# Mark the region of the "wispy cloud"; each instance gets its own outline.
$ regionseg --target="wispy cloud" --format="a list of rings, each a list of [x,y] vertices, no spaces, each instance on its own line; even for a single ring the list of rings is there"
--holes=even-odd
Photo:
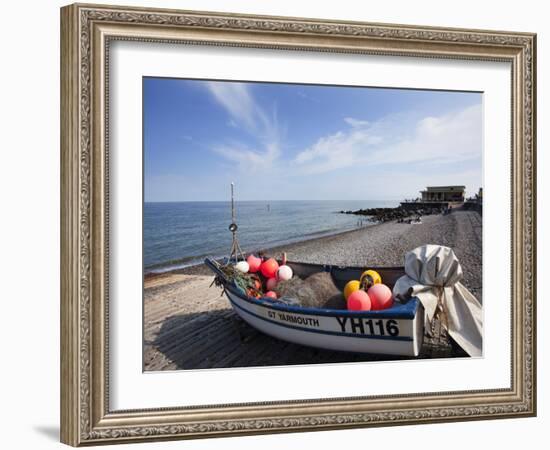
[[[430,163],[448,163],[464,161],[481,156],[482,134],[482,113],[480,104],[437,117],[412,118],[401,115],[386,117],[372,123],[347,117],[343,120],[351,127],[330,135],[321,137],[311,146],[300,152],[293,160],[307,173],[324,173],[351,166],[360,164],[366,167],[383,164]]]
[[[256,150],[248,148],[243,144],[236,143],[230,144],[231,143],[223,144],[224,143],[214,146],[213,150],[225,159],[236,164],[241,170],[252,173],[256,173],[271,170],[274,164],[280,155],[280,150],[277,144],[268,144],[261,150]]]
[[[383,140],[381,136],[372,135],[364,129],[359,131],[346,132],[342,131],[325,137],[321,137],[316,143],[296,156],[294,161],[299,164],[304,165],[307,173],[320,173],[334,170],[350,166],[356,163],[361,157],[360,150],[380,144]]]
[[[207,82],[206,86],[216,100],[229,114],[228,125],[234,128],[239,128],[246,132],[255,143],[255,148],[251,148],[244,143],[236,142],[223,142],[215,144],[211,149],[227,160],[235,163],[244,171],[268,170],[280,155],[280,128],[278,123],[276,106],[273,105],[271,112],[265,110],[254,98],[250,85],[236,82]]]
[[[369,124],[369,122],[364,120],[361,120],[350,117],[347,117],[343,119],[347,124],[353,127],[361,127],[368,126]]]
[[[241,83],[217,82],[207,82],[206,85],[208,89],[219,103],[226,109],[235,122],[238,122],[250,128],[254,128],[255,124],[255,104],[247,88],[247,86]]]

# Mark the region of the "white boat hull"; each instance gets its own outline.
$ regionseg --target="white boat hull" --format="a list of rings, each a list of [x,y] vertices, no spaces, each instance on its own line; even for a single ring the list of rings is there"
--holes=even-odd
[[[412,303],[381,311],[360,312],[292,307],[262,299],[255,299],[242,295],[236,287],[226,286],[225,291],[236,313],[245,321],[255,328],[273,337],[297,344],[339,351],[410,356],[418,356],[423,339],[424,315],[421,304],[415,299],[411,300]]]

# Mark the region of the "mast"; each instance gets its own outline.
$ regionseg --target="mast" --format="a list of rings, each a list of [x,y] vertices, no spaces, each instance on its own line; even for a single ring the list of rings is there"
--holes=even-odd
[[[230,225],[229,224],[229,229],[232,233],[232,245],[229,258],[230,261],[233,260],[238,263],[239,259],[245,260],[244,255],[238,241],[237,234],[238,226],[236,223],[235,207],[234,200],[234,182],[231,182],[231,215],[232,221]]]

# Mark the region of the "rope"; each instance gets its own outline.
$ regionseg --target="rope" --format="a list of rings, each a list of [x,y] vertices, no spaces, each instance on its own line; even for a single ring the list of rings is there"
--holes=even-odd
[[[430,330],[431,338],[435,336],[436,327],[436,323],[439,323],[439,330],[438,337],[441,342],[442,340],[444,330],[446,335],[448,334],[449,325],[448,320],[448,315],[443,299],[444,292],[445,286],[434,286],[437,290],[437,296],[438,298],[436,307],[432,318],[430,324]]]

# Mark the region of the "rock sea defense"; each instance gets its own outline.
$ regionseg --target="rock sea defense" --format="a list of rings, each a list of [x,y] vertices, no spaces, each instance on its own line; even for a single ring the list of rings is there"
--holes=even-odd
[[[251,254],[252,255],[249,255],[246,262],[248,263],[249,267],[249,271],[250,273],[254,273],[258,271],[259,270],[262,263],[262,259]]]
[[[249,269],[249,264],[245,261],[239,261],[235,266],[235,268],[239,271],[243,273],[248,273]]]
[[[263,262],[260,267],[260,272],[261,270],[262,275],[268,279],[271,278],[275,278],[278,270],[279,266],[277,262],[274,258],[269,258],[269,259]]]
[[[381,284],[376,284],[370,287],[367,292],[370,298],[372,310],[380,310],[390,308],[393,304],[393,298],[392,291],[386,285],[379,283]]]
[[[363,272],[360,278],[360,283],[361,287],[363,290],[367,290],[372,286],[376,284],[382,283],[382,280],[380,275],[375,271],[370,269]]]
[[[345,285],[344,290],[344,296],[347,301],[349,297],[354,291],[355,291],[359,290],[361,285],[360,286],[360,281],[356,280],[351,280]]]
[[[371,300],[368,294],[364,290],[359,289],[351,293],[351,294],[347,300],[347,306],[348,310],[357,311],[367,311],[371,310]]]

